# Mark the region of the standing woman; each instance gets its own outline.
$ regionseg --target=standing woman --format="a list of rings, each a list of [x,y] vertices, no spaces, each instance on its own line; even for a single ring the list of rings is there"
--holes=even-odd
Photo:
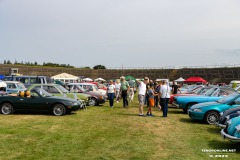
[[[116,97],[116,101],[118,104],[120,97],[120,88],[121,86],[120,81],[118,78],[115,83],[116,95],[115,93]]]
[[[163,117],[167,117],[168,109],[168,104],[170,97],[170,91],[171,91],[169,86],[166,82],[165,80],[164,80],[160,89],[160,99],[163,112]]]
[[[108,81],[110,82],[109,86],[107,88],[107,94],[110,106],[112,109],[114,102],[114,97],[116,93],[115,85],[114,85],[112,80]]]

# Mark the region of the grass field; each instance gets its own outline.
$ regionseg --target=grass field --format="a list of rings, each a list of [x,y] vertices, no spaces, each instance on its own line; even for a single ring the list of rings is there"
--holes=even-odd
[[[24,114],[0,115],[0,160],[17,159],[29,160],[36,159],[56,160],[63,159],[68,159],[72,160],[77,159],[144,159],[177,159],[181,160],[218,159],[239,159],[240,145],[222,139],[220,133],[220,129],[214,126],[207,125],[200,122],[193,122],[182,110],[170,108],[168,118],[162,118],[162,112],[154,108],[154,113],[155,117],[138,117],[138,105],[135,98],[135,102],[130,104],[129,108],[122,108],[122,103],[115,104],[114,108],[109,108],[107,103],[99,107],[90,107],[86,110],[81,110],[69,115],[59,117],[45,114]],[[236,149],[237,153],[208,153],[201,151],[204,149]],[[228,156],[228,158],[210,158],[211,155],[216,156],[221,155]],[[147,109],[145,107],[145,114]]]

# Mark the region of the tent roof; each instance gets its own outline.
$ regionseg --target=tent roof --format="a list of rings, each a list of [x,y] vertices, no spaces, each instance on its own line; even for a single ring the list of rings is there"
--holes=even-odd
[[[51,77],[51,78],[56,79],[79,79],[79,77],[66,73],[62,73],[57,75]]]
[[[130,76],[125,76],[125,80],[128,80],[126,81],[131,80],[136,80],[134,77]]]
[[[174,81],[178,82],[182,82],[186,80],[181,77],[176,80]]]
[[[186,83],[195,83],[199,82],[206,83],[207,81],[200,77],[191,77],[187,79],[183,82]]]

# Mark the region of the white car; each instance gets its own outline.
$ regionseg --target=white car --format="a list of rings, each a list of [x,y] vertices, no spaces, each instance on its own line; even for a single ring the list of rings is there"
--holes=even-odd
[[[94,84],[90,83],[75,83],[77,84],[83,88],[89,91],[92,91],[100,93],[104,96],[106,95],[106,90],[101,89],[97,89],[99,88]]]

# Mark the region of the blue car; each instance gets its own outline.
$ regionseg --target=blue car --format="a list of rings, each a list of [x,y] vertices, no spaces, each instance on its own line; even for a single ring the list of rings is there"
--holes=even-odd
[[[224,97],[229,95],[230,94],[235,93],[237,92],[233,89],[228,87],[214,87],[210,89],[203,95],[189,96],[181,96],[175,97],[174,102],[177,106],[178,108],[183,109],[187,114],[187,110],[192,106],[199,103],[208,102],[213,102],[218,100]]]
[[[220,114],[220,113],[232,108],[238,107],[240,104],[240,94],[238,93],[233,93],[233,94],[214,102],[209,102],[197,104],[192,106],[188,111],[189,117],[195,120],[199,120],[204,121],[209,124],[214,124],[219,120]]]
[[[237,117],[236,117],[232,119],[231,118],[228,122],[227,128],[221,130],[221,133],[222,137],[227,139],[233,142],[240,142],[240,116],[239,116]]]

